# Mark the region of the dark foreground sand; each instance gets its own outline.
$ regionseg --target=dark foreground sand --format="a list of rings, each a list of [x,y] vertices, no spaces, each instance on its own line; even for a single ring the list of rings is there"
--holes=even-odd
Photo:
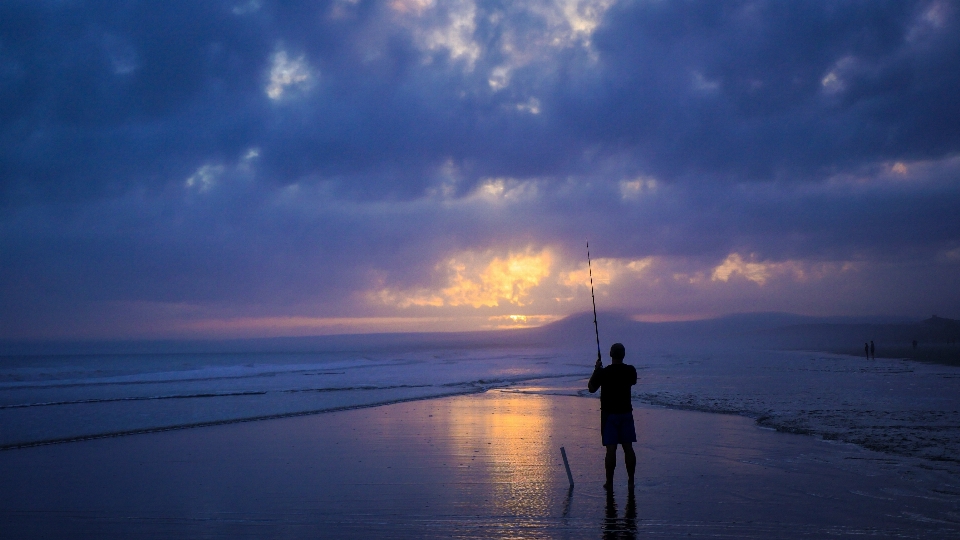
[[[866,536],[872,538],[960,538],[960,514],[953,497],[930,497],[922,478],[901,473],[895,462],[869,451],[761,429],[747,418],[652,408],[637,408],[639,473],[634,497],[628,496],[622,458],[612,498],[602,492],[602,448],[598,442],[598,400],[491,391],[486,394],[421,401],[319,415],[141,435],[0,452],[0,538],[487,538],[810,538]],[[558,450],[566,446],[577,485],[570,491]]]

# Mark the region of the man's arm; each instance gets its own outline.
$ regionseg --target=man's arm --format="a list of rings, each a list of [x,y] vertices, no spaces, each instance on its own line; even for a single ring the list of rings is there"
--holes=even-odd
[[[602,363],[599,358],[596,363],[595,368],[592,374],[588,383],[588,390],[591,394],[595,392],[600,388],[601,384],[602,372]]]

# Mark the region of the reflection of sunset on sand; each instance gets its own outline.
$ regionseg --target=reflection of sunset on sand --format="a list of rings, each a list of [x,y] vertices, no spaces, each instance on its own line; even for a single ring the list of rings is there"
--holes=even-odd
[[[550,511],[546,490],[555,483],[556,467],[551,466],[556,460],[559,446],[550,443],[559,439],[554,430],[554,420],[548,399],[537,396],[525,396],[501,392],[490,392],[491,399],[468,402],[450,399],[444,403],[450,407],[438,416],[446,425],[456,454],[471,457],[481,452],[475,448],[478,440],[485,441],[489,448],[478,457],[485,460],[481,465],[486,472],[491,504],[503,514],[529,517],[546,515]]]

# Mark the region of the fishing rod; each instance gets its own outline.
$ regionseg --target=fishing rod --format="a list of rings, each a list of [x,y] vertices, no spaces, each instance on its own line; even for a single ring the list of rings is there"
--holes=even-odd
[[[597,319],[597,315],[593,283],[592,274],[592,268],[590,259],[589,242],[587,241],[588,270],[590,279],[591,295],[593,306],[594,321],[598,356],[598,361],[602,361],[602,356],[601,352]]]

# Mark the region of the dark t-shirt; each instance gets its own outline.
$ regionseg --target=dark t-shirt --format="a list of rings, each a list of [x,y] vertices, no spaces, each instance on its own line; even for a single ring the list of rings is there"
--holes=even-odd
[[[613,363],[599,370],[595,369],[588,384],[588,389],[595,391],[598,386],[601,391],[600,399],[602,412],[606,414],[618,414],[632,412],[630,387],[637,382],[637,371],[632,365],[621,363]]]

